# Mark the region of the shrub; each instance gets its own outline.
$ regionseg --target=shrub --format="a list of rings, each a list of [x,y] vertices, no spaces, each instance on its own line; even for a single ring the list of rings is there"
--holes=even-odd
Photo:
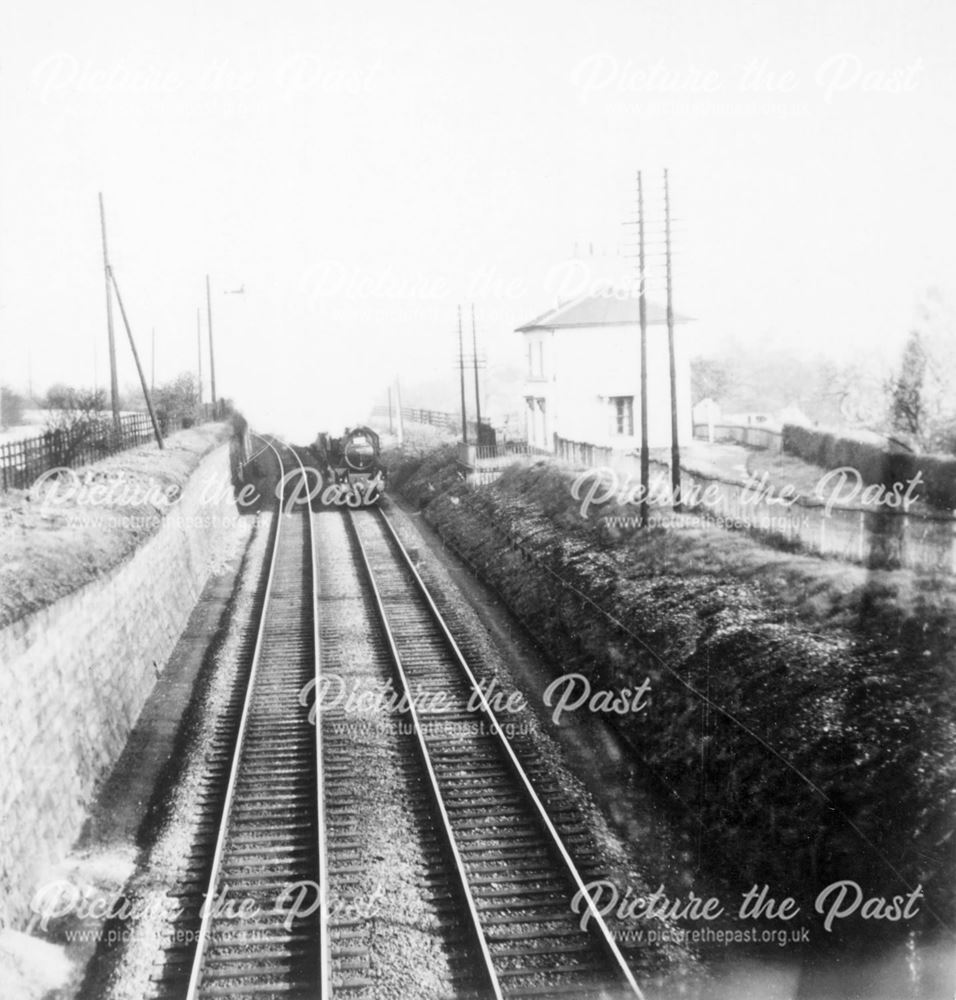
[[[865,485],[881,485],[890,488],[897,483],[906,483],[921,474],[922,480],[917,497],[927,503],[945,510],[956,510],[956,459],[945,456],[917,455],[899,448],[887,447],[848,437],[841,437],[827,431],[786,424],[783,428],[783,448],[785,452],[828,470],[849,466],[858,471]]]

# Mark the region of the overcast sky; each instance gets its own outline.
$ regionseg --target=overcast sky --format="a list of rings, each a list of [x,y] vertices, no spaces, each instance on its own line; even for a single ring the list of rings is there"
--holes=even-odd
[[[474,300],[490,365],[517,359],[515,326],[585,286],[582,253],[617,254],[628,235],[620,223],[633,209],[635,171],[644,170],[649,217],[661,219],[661,170],[669,167],[675,227],[675,307],[697,318],[692,336],[703,342],[732,332],[746,341],[790,337],[805,349],[848,357],[896,351],[924,290],[934,284],[954,298],[952,233],[956,215],[956,6],[945,2],[633,2],[332,3],[313,0],[136,3],[100,0],[77,4],[7,0],[0,16],[0,316],[4,382],[25,388],[29,361],[35,390],[57,380],[84,384],[106,381],[106,334],[97,191],[105,195],[112,262],[143,355],[156,328],[158,381],[195,365],[196,308],[204,303],[204,274],[211,273],[218,386],[264,427],[301,435],[358,419],[393,374],[433,373],[454,379],[455,304]],[[128,347],[120,340],[121,383],[134,380]]]

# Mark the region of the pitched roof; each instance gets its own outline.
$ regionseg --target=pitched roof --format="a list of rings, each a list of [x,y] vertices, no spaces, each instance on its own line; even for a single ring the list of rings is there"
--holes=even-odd
[[[518,328],[516,332],[527,332],[537,329],[639,325],[639,296],[627,290],[616,289],[609,287],[584,295],[551,309]],[[666,323],[666,309],[662,306],[647,299],[646,314],[648,325],[662,325]],[[688,323],[688,317],[674,313],[674,324]]]

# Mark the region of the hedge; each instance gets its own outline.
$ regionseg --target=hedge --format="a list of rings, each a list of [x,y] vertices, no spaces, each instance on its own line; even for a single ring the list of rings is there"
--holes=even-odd
[[[947,510],[956,509],[956,458],[944,456],[918,455],[900,449],[890,450],[886,447],[834,434],[825,430],[785,424],[783,428],[783,451],[828,470],[849,466],[857,470],[866,485],[882,485],[890,488],[893,484],[908,482],[920,474],[922,478],[917,497],[930,505]]]

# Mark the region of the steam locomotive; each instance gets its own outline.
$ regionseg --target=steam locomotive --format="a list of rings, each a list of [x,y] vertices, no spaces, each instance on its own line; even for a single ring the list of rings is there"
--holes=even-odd
[[[345,504],[355,507],[373,505],[384,491],[386,482],[386,471],[380,460],[380,448],[379,435],[365,425],[351,429],[347,428],[342,437],[335,438],[324,432],[320,433],[312,446],[317,468],[322,475],[324,486],[322,493],[324,503]]]

